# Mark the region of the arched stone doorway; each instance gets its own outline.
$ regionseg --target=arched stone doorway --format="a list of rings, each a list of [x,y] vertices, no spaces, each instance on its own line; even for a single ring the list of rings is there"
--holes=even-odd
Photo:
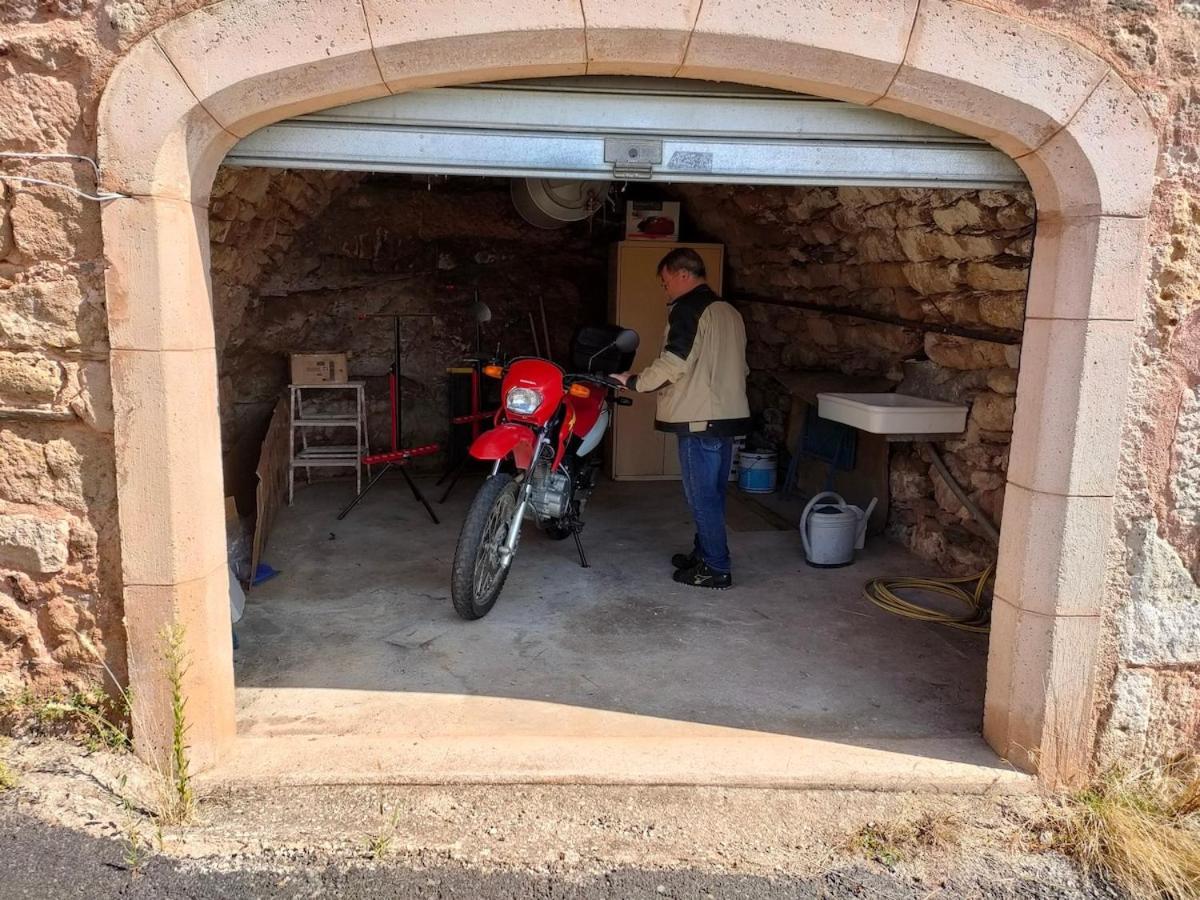
[[[1133,322],[1138,307],[1144,225],[1151,194],[1156,137],[1136,96],[1102,60],[1057,36],[958,0],[878,0],[851,8],[815,0],[748,7],[732,0],[684,0],[647,10],[608,0],[401,4],[379,0],[252,2],[228,0],[175,19],[134,46],[114,71],[100,108],[99,143],[105,188],[128,194],[103,213],[125,603],[136,741],[145,756],[169,744],[169,700],[157,637],[167,623],[183,624],[189,661],[186,686],[194,763],[211,766],[234,738],[233,676],[228,630],[214,341],[207,257],[207,199],[216,168],[234,141],[261,126],[291,115],[413,88],[511,78],[592,73],[687,76],[756,84],[874,105],[986,139],[1014,158],[1029,177],[1039,208],[989,659],[984,735],[999,754],[1052,780],[1068,776],[1091,761],[1094,677],[1100,650],[1106,557]]]

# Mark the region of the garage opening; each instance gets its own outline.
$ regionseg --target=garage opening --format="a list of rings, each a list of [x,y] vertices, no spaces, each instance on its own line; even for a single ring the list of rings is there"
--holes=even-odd
[[[862,597],[871,576],[958,577],[984,572],[997,554],[988,524],[1001,519],[1034,220],[1033,200],[1014,164],[979,141],[868,109],[745,87],[640,79],[590,78],[445,88],[360,104],[267,127],[233,149],[212,190],[210,229],[231,557],[249,588],[236,630],[239,733],[249,739],[301,738],[315,772],[332,736],[361,737],[364,771],[406,740],[406,771],[471,778],[604,776],[617,752],[630,778],[712,777],[714,759],[744,779],[777,779],[802,744],[995,766],[980,737],[987,658],[987,635],[893,616]],[[450,568],[461,519],[488,469],[463,463],[471,425],[471,357],[548,356],[568,368],[579,327],[614,322],[642,332],[635,370],[658,354],[666,312],[653,267],[670,247],[702,248],[713,284],[746,321],[751,415],[742,461],[772,467],[767,482],[731,478],[726,514],[737,585],[731,593],[700,592],[671,582],[670,554],[687,549],[693,532],[670,443],[647,423],[652,397],[621,411],[603,449],[604,474],[583,515],[590,568],[581,568],[572,541],[552,541],[528,524],[499,604],[483,621],[461,622],[450,605]],[[968,408],[954,433],[874,433],[822,416],[818,394],[903,394]],[[798,525],[808,500],[828,489],[870,513],[865,546],[844,569],[808,567]],[[375,472],[342,465],[346,444],[375,453],[392,447],[397,417],[402,448],[438,447],[384,476],[343,520],[336,517]],[[312,390],[297,413],[293,354],[333,355],[318,375],[362,386]],[[288,463],[311,451],[294,474],[294,502],[286,503]],[[483,379],[478,410],[495,409],[495,387]],[[389,385],[399,329],[399,392]],[[404,482],[410,475],[439,524]]]

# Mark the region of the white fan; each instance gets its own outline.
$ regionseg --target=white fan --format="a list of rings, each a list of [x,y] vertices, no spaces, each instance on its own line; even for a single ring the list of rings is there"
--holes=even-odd
[[[528,223],[543,229],[556,229],[572,222],[585,220],[594,214],[604,203],[610,188],[611,182],[600,180],[558,179],[530,178],[512,180],[511,195],[517,211]]]

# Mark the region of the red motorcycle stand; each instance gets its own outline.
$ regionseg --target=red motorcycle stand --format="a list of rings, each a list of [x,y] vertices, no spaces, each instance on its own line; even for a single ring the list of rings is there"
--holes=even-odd
[[[449,478],[450,482],[437,502],[441,505],[445,503],[462,475],[472,461],[468,448],[485,429],[483,424],[493,422],[498,410],[482,411],[483,394],[481,369],[485,361],[482,356],[465,357],[463,365],[447,368],[451,380],[449,430],[449,465],[434,486],[440,486]],[[455,415],[454,378],[469,378],[469,390],[466,413]],[[455,451],[460,445],[456,443],[457,427],[470,425],[470,437],[459,456]]]
[[[382,469],[374,475],[362,490],[336,517],[339,522],[344,519],[387,472],[394,466],[399,467],[415,499],[422,504],[435,524],[441,523],[429,503],[406,470],[407,463],[413,458],[435,454],[442,448],[436,443],[410,448],[401,448],[402,415],[400,386],[401,366],[400,314],[360,314],[358,318],[392,318],[394,325],[394,349],[393,362],[389,372],[390,413],[391,417],[391,449],[386,452],[364,456],[362,462],[368,466],[383,465]]]

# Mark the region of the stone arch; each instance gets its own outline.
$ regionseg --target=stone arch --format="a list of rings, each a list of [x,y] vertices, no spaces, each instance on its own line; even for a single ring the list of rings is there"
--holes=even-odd
[[[206,201],[217,166],[235,140],[272,121],[321,108],[418,88],[505,78],[595,73],[722,78],[869,104],[984,138],[1016,159],[1030,179],[1039,209],[990,648],[984,731],[995,751],[1055,781],[1090,764],[1105,570],[1130,348],[1143,274],[1142,248],[1156,156],[1155,129],[1137,97],[1103,60],[1059,36],[960,0],[871,0],[852,6],[821,0],[745,4],[732,0],[675,0],[652,7],[609,0],[438,0],[417,4],[383,0],[225,0],[170,21],[132,47],[114,71],[100,105],[98,138],[104,188],[129,194],[103,210],[124,586],[136,743],[150,757],[169,744],[158,633],[170,622],[184,625],[190,662],[186,685],[195,765],[213,765],[234,737],[234,692],[227,616],[215,356],[208,266]]]

